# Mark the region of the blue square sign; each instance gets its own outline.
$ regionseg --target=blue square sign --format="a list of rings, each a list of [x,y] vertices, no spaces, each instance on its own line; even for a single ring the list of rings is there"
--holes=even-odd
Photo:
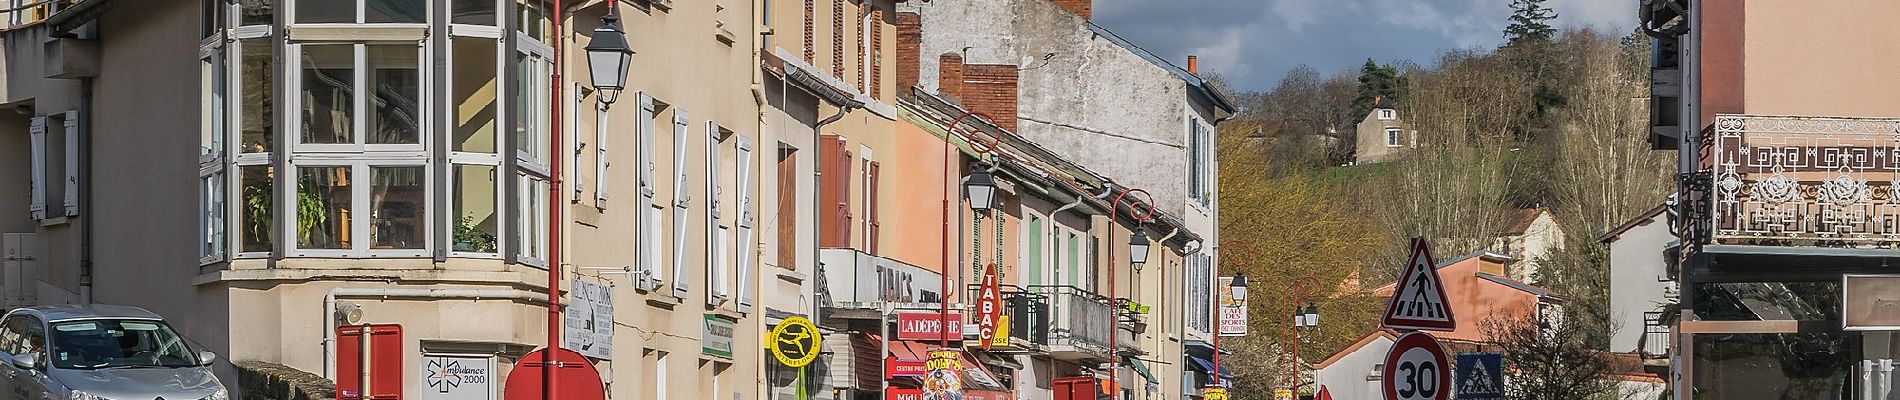
[[[1458,353],[1455,358],[1455,377],[1453,383],[1457,399],[1503,399],[1502,362],[1500,353],[1481,352],[1483,353]]]

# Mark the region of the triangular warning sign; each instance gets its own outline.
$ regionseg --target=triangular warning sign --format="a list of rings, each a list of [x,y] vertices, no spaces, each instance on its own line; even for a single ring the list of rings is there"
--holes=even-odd
[[[1465,380],[1460,383],[1458,393],[1483,394],[1502,393],[1501,387],[1491,379],[1491,375],[1486,369],[1485,363],[1481,362],[1475,362],[1471,364],[1472,371],[1465,375]]]
[[[1454,331],[1456,324],[1442,281],[1437,272],[1436,264],[1423,237],[1414,239],[1412,252],[1406,268],[1395,285],[1393,295],[1385,311],[1382,326],[1395,329]]]

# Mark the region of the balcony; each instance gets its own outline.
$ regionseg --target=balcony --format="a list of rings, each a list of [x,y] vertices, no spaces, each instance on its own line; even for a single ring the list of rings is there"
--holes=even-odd
[[[1068,360],[1106,360],[1110,332],[1108,328],[1113,314],[1110,300],[1104,296],[1072,286],[1030,286],[1027,291],[1044,297],[1053,308],[1048,317],[1050,326],[1046,343],[1050,354],[1056,358]]]
[[[879,319],[887,302],[893,309],[937,309],[942,298],[942,277],[938,272],[883,257],[874,256],[851,249],[820,249],[821,269],[825,283],[820,289],[821,302],[831,309],[826,316],[850,319]]]
[[[1008,318],[1008,333],[1011,338],[1009,346],[991,348],[992,352],[1029,352],[1043,350],[1049,344],[1053,310],[1049,296],[1029,291],[1013,285],[1004,285],[999,288],[1003,305],[1002,314]],[[971,299],[979,298],[980,285],[968,285],[967,292]],[[966,336],[973,338],[977,333],[975,325],[968,325],[966,329]]]
[[[1690,220],[1698,222],[1695,234],[1707,234],[1708,243],[1723,245],[1858,247],[1891,248],[1900,243],[1900,119],[1845,118],[1720,115],[1704,134],[1702,172],[1707,173],[1706,193],[1689,196]]]

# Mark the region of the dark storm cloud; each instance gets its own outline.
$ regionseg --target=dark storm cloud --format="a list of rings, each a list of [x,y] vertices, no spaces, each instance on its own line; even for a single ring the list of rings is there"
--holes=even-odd
[[[1303,63],[1327,74],[1357,68],[1368,57],[1383,63],[1407,58],[1425,64],[1442,49],[1497,46],[1502,40],[1501,31],[1510,13],[1506,0],[1095,0],[1094,22],[1177,64],[1184,64],[1187,54],[1199,55],[1202,69],[1222,73],[1239,90],[1263,90],[1272,87],[1285,72]],[[1551,0],[1548,4],[1560,14],[1557,27],[1593,26],[1618,32],[1628,31],[1634,24],[1634,0]]]

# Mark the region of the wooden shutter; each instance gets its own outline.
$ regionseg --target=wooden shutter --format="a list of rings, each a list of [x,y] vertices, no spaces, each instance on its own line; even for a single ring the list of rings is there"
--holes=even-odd
[[[788,269],[796,269],[798,226],[798,208],[797,159],[795,151],[781,151],[777,163],[777,219],[776,223],[777,235],[777,266]]]
[[[880,219],[880,204],[879,163],[875,161],[866,161],[866,207],[865,211],[867,228],[865,235],[866,248],[870,255],[879,255]]]
[[[687,242],[687,215],[690,199],[687,189],[688,184],[686,171],[687,165],[688,120],[686,111],[676,107],[674,112],[673,163],[674,186],[673,191],[673,211],[671,220],[673,236],[670,246],[672,257],[673,294],[677,298],[685,298],[689,287],[687,276],[685,253],[684,248]]]
[[[849,247],[849,179],[850,157],[845,149],[845,142],[842,137],[835,135],[822,135],[820,146],[819,198],[820,204],[820,247],[838,248]]]
[[[75,216],[79,214],[78,203],[78,154],[79,150],[78,141],[79,133],[77,128],[81,114],[76,110],[64,112],[64,169],[63,212],[65,216]]]
[[[655,172],[656,164],[654,146],[655,141],[657,112],[653,98],[642,92],[637,95],[639,109],[636,126],[637,182],[636,211],[639,228],[636,233],[638,274],[635,279],[636,289],[652,291],[658,287],[656,253],[661,250],[655,244],[658,240],[655,229],[661,222],[658,214],[651,211],[656,205],[656,191]]]
[[[740,136],[737,139],[737,152],[735,156],[735,187],[737,198],[738,227],[736,245],[737,274],[735,288],[737,295],[739,310],[747,313],[752,303],[749,289],[752,265],[756,247],[753,237],[753,229],[755,222],[752,175],[755,167],[752,145],[748,137]]]
[[[29,211],[33,220],[46,220],[46,173],[47,117],[33,117],[30,124],[31,170]]]
[[[571,167],[570,175],[574,178],[569,179],[573,191],[572,202],[579,202],[583,197],[588,169],[584,168],[582,154],[586,145],[582,142],[578,125],[579,117],[584,102],[583,85],[576,82],[573,87],[572,96],[572,101],[564,118],[565,119],[563,129],[568,137],[568,163]]]
[[[728,296],[725,287],[727,266],[725,262],[726,246],[726,228],[721,217],[721,192],[720,147],[721,129],[714,121],[708,121],[706,125],[704,148],[705,177],[707,250],[705,263],[708,267],[706,276],[707,286],[706,304],[711,307],[716,307],[724,303]]]
[[[595,169],[594,173],[595,185],[595,204],[597,208],[604,208],[609,197],[608,184],[608,170],[610,166],[608,150],[609,124],[609,114],[605,105],[596,106],[595,147]]]

